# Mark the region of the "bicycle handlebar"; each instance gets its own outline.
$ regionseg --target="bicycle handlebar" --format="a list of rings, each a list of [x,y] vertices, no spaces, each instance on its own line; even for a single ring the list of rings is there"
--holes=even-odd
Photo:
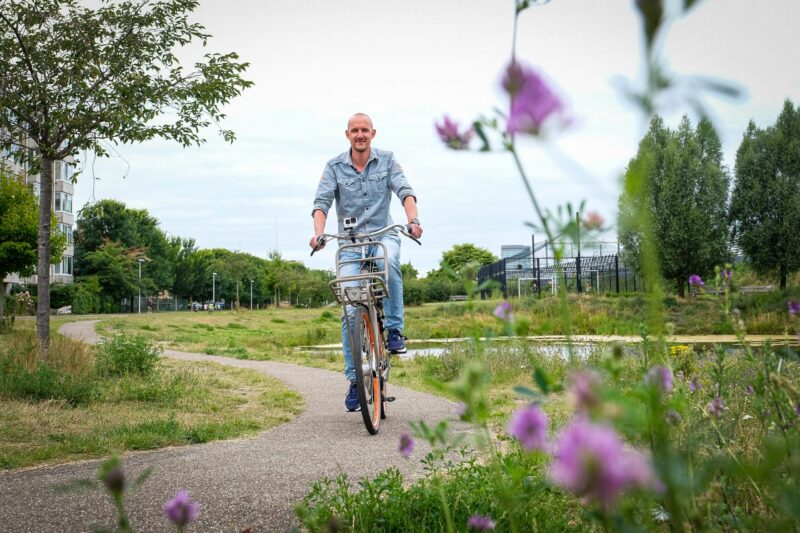
[[[321,249],[328,242],[333,239],[348,240],[354,243],[358,241],[375,240],[389,231],[396,229],[402,234],[420,245],[423,244],[411,234],[411,225],[394,224],[376,231],[365,233],[356,233],[352,231],[336,234],[328,234],[324,233],[318,236],[317,241],[317,246],[313,248],[310,255],[313,256],[315,252]]]

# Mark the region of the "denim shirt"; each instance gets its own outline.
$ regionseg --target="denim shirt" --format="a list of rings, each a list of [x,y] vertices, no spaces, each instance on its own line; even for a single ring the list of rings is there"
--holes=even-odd
[[[333,201],[336,200],[336,208],[338,223],[338,233],[344,232],[343,219],[351,217],[357,217],[356,232],[372,232],[392,224],[390,213],[391,194],[395,193],[402,202],[409,196],[416,196],[392,152],[371,148],[370,157],[363,171],[359,173],[353,164],[349,150],[332,159],[327,163],[316,192],[312,213],[318,209],[327,215]]]

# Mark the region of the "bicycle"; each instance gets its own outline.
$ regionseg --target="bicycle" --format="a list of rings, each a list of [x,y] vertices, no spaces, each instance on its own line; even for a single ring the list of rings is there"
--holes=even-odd
[[[371,233],[355,233],[356,219],[352,217],[344,220],[346,232],[338,234],[323,234],[318,237],[316,247],[311,251],[312,256],[330,240],[337,239],[345,242],[339,246],[336,256],[336,277],[329,285],[338,303],[342,305],[344,316],[348,317],[347,306],[355,307],[354,319],[346,321],[350,340],[361,412],[366,428],[370,434],[377,434],[380,428],[381,420],[386,418],[386,403],[395,399],[386,395],[386,384],[389,378],[390,364],[384,327],[383,300],[389,296],[387,252],[386,245],[377,240],[388,232],[396,230],[421,245],[420,241],[411,235],[410,225],[394,224]],[[341,266],[349,263],[361,264],[357,275],[339,277]],[[360,258],[341,260],[341,252],[354,249],[360,253]],[[378,263],[382,261],[383,269],[379,269]]]

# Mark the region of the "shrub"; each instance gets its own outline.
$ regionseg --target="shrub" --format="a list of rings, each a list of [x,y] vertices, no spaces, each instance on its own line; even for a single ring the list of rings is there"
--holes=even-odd
[[[123,376],[133,374],[144,376],[151,374],[156,369],[159,357],[163,351],[163,349],[144,337],[138,336],[120,335],[103,341],[98,347],[97,356],[97,368],[100,374],[108,376]]]

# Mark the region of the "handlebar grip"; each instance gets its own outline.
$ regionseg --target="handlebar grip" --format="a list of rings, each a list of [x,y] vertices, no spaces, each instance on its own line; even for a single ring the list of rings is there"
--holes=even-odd
[[[405,235],[415,242],[419,245],[423,245],[422,244],[417,238],[415,238],[411,232],[411,225],[409,224],[405,226],[405,232],[404,230]]]
[[[309,256],[313,256],[315,252],[322,248],[320,248],[320,244],[324,245],[324,239],[322,235],[321,235],[317,237],[317,246],[313,248]]]

